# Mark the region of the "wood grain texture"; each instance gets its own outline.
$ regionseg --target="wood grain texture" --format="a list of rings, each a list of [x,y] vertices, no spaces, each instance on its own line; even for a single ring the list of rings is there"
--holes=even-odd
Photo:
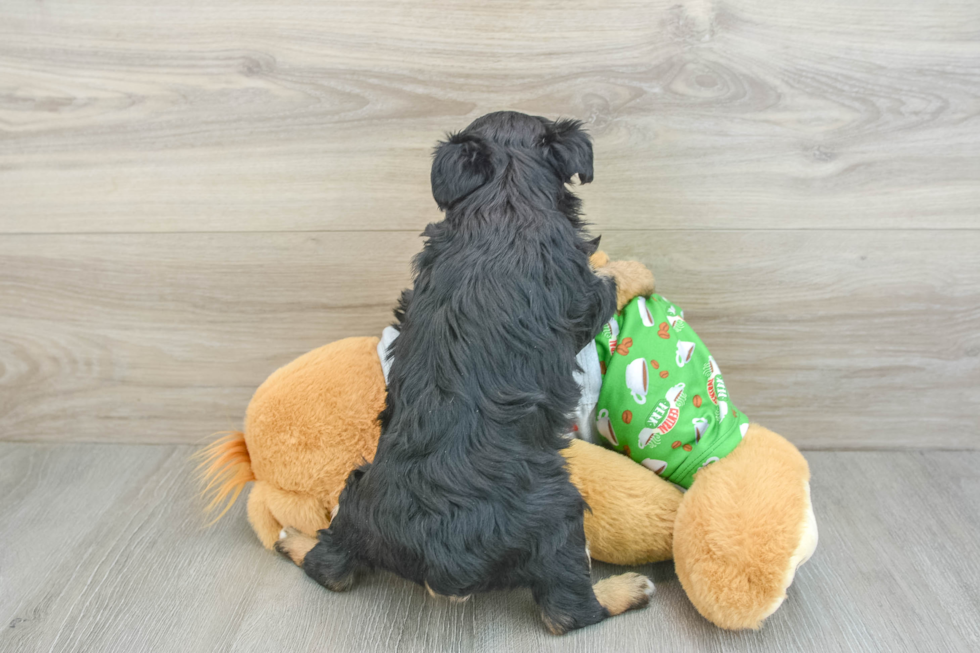
[[[671,0],[568,3],[511,1],[483,5],[457,0],[407,4],[393,1],[283,2],[86,2],[6,0],[0,17],[0,233],[419,229],[435,214],[428,188],[429,150],[439,136],[488,111],[505,108],[585,119],[596,139],[597,182],[582,191],[601,228],[976,228],[980,195],[980,7],[974,2],[802,2]]]
[[[638,258],[654,267],[663,292],[686,308],[723,367],[739,407],[804,447],[906,447],[979,448],[980,378],[980,219],[980,6],[972,2],[801,2],[671,0],[568,3],[506,1],[486,6],[455,0],[407,4],[390,0],[150,2],[8,0],[0,9],[0,440],[187,443],[239,424],[251,392],[273,369],[305,351],[342,336],[375,334],[389,321],[390,307],[408,278],[421,227],[439,216],[429,193],[429,150],[438,137],[487,111],[504,108],[584,119],[595,138],[597,181],[579,190],[610,254]]]
[[[183,446],[0,444],[0,611],[0,652],[95,651],[106,653],[327,650],[340,652],[489,651],[634,652],[655,650],[784,653],[798,651],[974,651],[980,642],[980,519],[975,508],[980,500],[980,452],[810,452],[814,503],[821,539],[814,558],[800,569],[785,605],[757,632],[733,633],[719,630],[700,617],[686,599],[669,563],[638,568],[654,580],[658,591],[649,607],[558,639],[546,634],[526,590],[478,595],[464,605],[433,599],[421,588],[386,574],[368,574],[349,593],[332,595],[304,577],[301,571],[260,546],[247,526],[241,502],[215,528],[204,529],[187,458],[194,448]],[[593,573],[598,579],[620,569],[597,563]]]
[[[0,239],[0,303],[4,308],[0,362],[0,440],[196,443],[215,431],[239,427],[252,391],[275,369],[303,352],[340,337],[378,334],[391,320],[392,301],[409,279],[408,261],[421,242],[411,233],[339,233],[62,235],[10,236]],[[659,291],[680,304],[721,365],[736,406],[804,448],[922,447],[977,448],[980,364],[980,232],[777,231],[612,233],[602,242],[613,255],[643,260],[657,275]]]

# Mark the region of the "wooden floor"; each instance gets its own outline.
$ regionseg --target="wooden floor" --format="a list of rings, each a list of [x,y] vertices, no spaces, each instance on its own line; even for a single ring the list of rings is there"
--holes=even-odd
[[[980,639],[980,452],[810,452],[814,504],[821,534],[817,554],[800,571],[783,607],[758,632],[728,633],[702,620],[686,599],[669,562],[642,568],[655,581],[657,592],[650,607],[557,639],[545,633],[527,591],[483,594],[460,606],[432,598],[421,588],[385,574],[369,575],[347,594],[333,595],[306,578],[301,571],[260,546],[247,525],[241,503],[217,526],[204,530],[190,472],[190,446],[0,443],[0,652],[91,651],[106,653],[252,651],[348,651],[362,653],[405,651],[559,651],[563,653],[627,651],[807,651],[977,651]],[[614,567],[596,564],[595,576],[612,574]]]

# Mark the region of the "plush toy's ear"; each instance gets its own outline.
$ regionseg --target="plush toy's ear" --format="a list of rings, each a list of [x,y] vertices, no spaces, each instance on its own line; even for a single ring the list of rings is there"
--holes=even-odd
[[[445,210],[452,205],[489,181],[493,171],[489,150],[483,141],[473,136],[456,134],[449,136],[447,141],[439,143],[435,151],[431,175],[431,181],[433,196],[441,210]]]
[[[569,181],[573,175],[578,174],[581,184],[589,183],[594,179],[593,162],[593,151],[590,136],[582,129],[580,120],[562,119],[553,123],[546,138],[554,164],[565,182]]]

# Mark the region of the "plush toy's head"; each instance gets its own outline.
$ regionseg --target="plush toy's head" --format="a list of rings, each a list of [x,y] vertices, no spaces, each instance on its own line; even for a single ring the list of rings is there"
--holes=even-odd
[[[590,138],[581,128],[581,122],[573,120],[552,120],[510,111],[488,114],[476,120],[463,130],[450,136],[436,147],[431,175],[433,196],[441,210],[446,210],[495,180],[534,189],[554,187],[557,191],[577,173],[582,184],[593,180],[593,156]]]

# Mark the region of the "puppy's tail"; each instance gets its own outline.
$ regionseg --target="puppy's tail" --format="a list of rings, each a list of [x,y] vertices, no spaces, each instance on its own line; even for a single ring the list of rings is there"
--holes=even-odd
[[[197,469],[202,487],[202,496],[209,502],[204,511],[211,513],[224,504],[221,510],[207,526],[211,526],[223,517],[235,502],[246,484],[255,480],[244,434],[238,431],[231,431],[195,454],[194,458],[200,461]]]

